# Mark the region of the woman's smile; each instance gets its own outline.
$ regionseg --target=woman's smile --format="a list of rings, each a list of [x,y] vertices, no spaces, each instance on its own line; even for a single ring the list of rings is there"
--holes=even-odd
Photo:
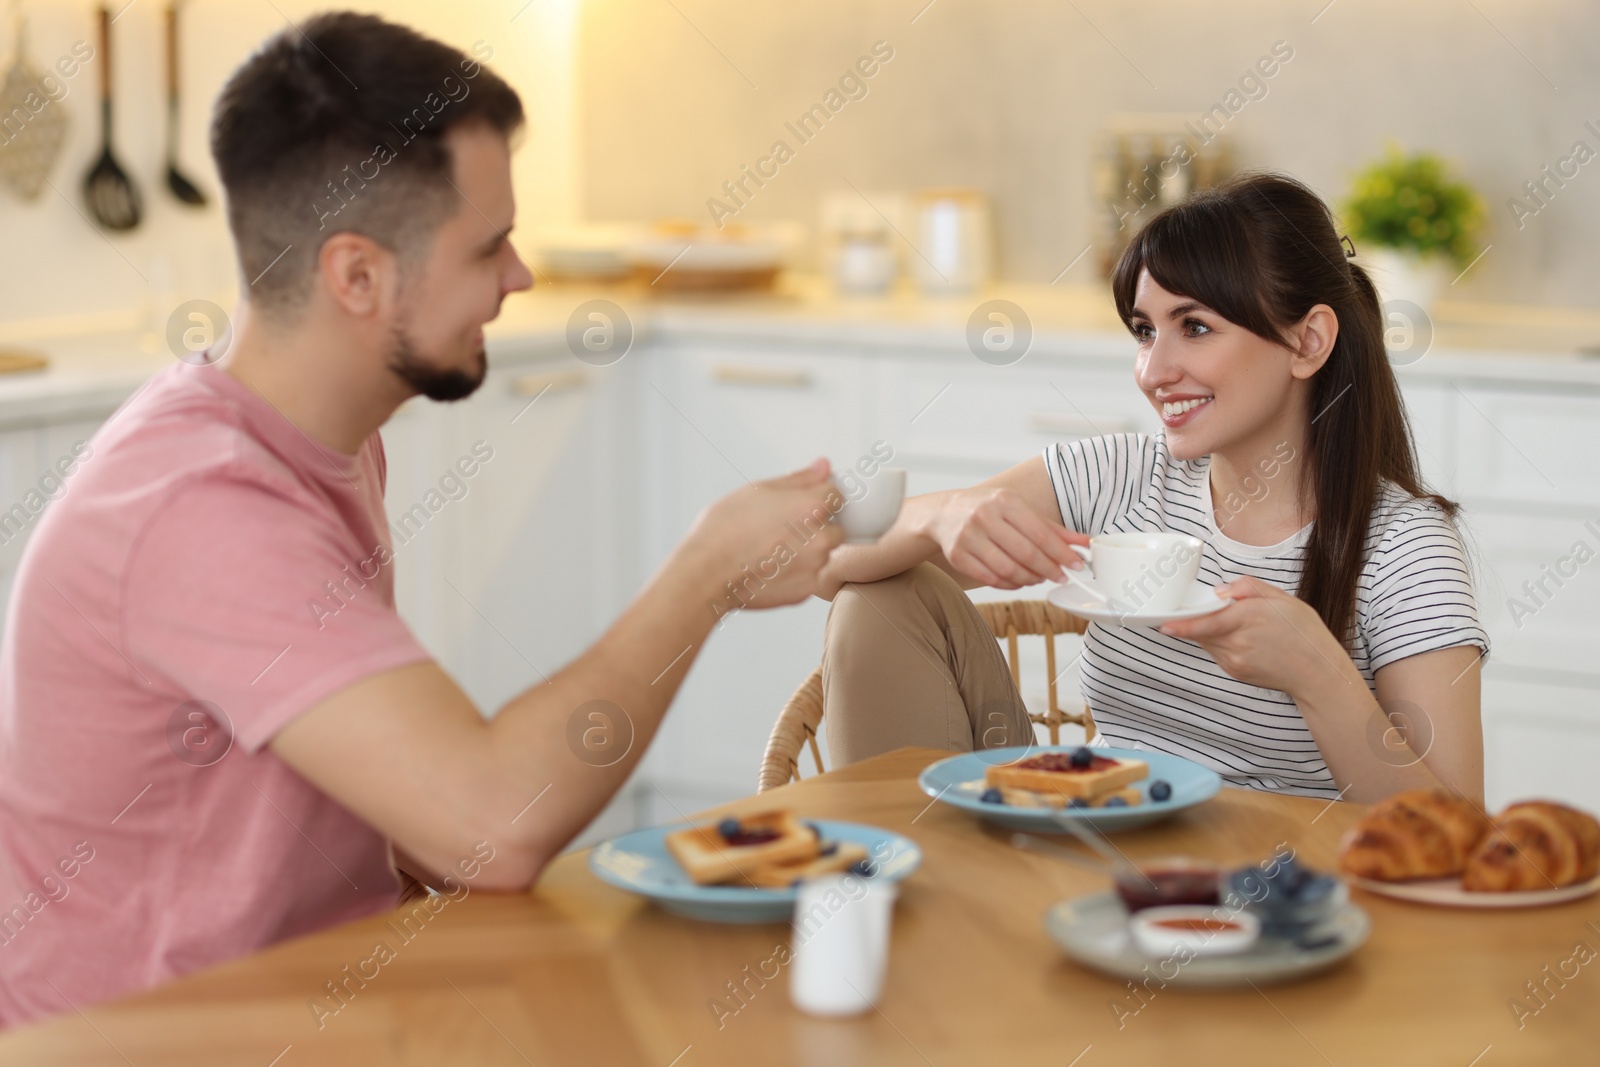
[[[1198,417],[1201,411],[1214,398],[1208,394],[1198,396],[1178,396],[1166,398],[1159,397],[1155,398],[1159,406],[1163,423],[1169,429],[1180,427]]]

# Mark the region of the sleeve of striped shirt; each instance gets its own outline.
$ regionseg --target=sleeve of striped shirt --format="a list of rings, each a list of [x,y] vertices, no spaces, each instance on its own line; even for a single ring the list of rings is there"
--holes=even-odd
[[[1364,621],[1371,668],[1375,671],[1393,662],[1422,653],[1465,645],[1475,645],[1488,654],[1488,636],[1480,624],[1470,570],[1460,534],[1453,521],[1430,501],[1411,501],[1395,513],[1371,558],[1366,576],[1370,582]]]
[[[1156,440],[1144,434],[1117,434],[1053,444],[1045,449],[1043,455],[1064,525],[1069,529],[1091,535],[1102,533],[1113,519],[1129,511],[1150,484],[1156,457]]]

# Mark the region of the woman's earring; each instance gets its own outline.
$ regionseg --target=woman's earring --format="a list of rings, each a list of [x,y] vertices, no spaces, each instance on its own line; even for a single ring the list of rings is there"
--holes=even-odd
[[[1345,250],[1346,258],[1351,258],[1356,257],[1357,253],[1352,240],[1348,235],[1342,235],[1340,241]]]

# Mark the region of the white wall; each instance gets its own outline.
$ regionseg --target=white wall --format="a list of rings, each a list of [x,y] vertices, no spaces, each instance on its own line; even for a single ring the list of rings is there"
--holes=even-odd
[[[199,211],[174,202],[165,187],[164,1],[138,0],[125,9],[112,28],[116,153],[141,187],[147,208],[145,223],[128,235],[104,235],[88,222],[81,199],[82,177],[100,153],[99,88],[102,63],[90,62],[68,83],[68,94],[60,105],[71,114],[68,140],[42,195],[30,204],[0,190],[0,228],[5,248],[0,274],[0,333],[18,339],[50,329],[163,323],[171,309],[184,300],[202,296],[230,306],[236,282],[217,181],[206,146],[211,104],[227,77],[259,43],[294,20],[331,6],[300,0],[189,0],[183,7],[181,157],[183,169],[212,196],[212,204]],[[537,222],[566,222],[573,216],[576,193],[572,152],[573,25],[577,0],[536,0],[518,15],[519,2],[392,0],[382,4],[358,1],[334,6],[373,11],[466,49],[480,39],[495,49],[489,66],[521,92],[530,123],[514,165],[522,240]],[[31,65],[44,70],[81,39],[98,49],[96,7],[78,0],[27,0]],[[12,51],[10,26],[0,25],[5,56]],[[113,13],[127,0],[111,0]]]
[[[1173,112],[1197,118],[1281,39],[1295,54],[1227,128],[1247,163],[1294,172],[1332,200],[1344,196],[1353,174],[1392,138],[1454,158],[1489,203],[1493,248],[1450,295],[1480,300],[1600,306],[1600,162],[1590,163],[1519,231],[1505,201],[1583,139],[1598,152],[1600,120],[1600,68],[1593,59],[1600,9],[1592,0],[1226,0],[903,0],[752,4],[731,0],[584,0],[580,30],[582,172],[586,210],[596,218],[646,219],[678,215],[710,220],[705,201],[784,136],[783,124],[820,99],[849,65],[881,38],[895,47],[895,58],[872,78],[866,98],[849,104],[754,197],[740,219],[791,218],[813,223],[823,193],[960,184],[982,187],[995,203],[1001,271],[1010,281],[1048,283],[1092,240],[1088,152],[1109,112]],[[1092,256],[1065,280],[1086,283]]]

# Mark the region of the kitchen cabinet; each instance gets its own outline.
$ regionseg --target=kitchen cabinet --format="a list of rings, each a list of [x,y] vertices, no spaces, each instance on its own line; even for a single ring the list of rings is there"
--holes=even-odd
[[[1497,388],[1470,384],[1455,389],[1457,404],[1456,452],[1459,469],[1472,472],[1471,483],[1461,490],[1476,501],[1564,508],[1600,505],[1600,469],[1587,450],[1573,445],[1587,439],[1600,421],[1600,395],[1570,389],[1558,391]]]
[[[819,455],[828,455],[837,468],[869,453],[872,443],[864,416],[868,364],[862,357],[779,345],[665,343],[653,349],[639,394],[647,447],[645,455],[648,544],[647,571],[659,565],[706,505],[743,485],[804,466]],[[663,818],[751,791],[768,734],[781,705],[819,661],[827,604],[814,600],[792,607],[725,614],[688,675],[649,756],[645,773],[658,788],[651,797]]]
[[[30,514],[23,523],[8,514],[12,508],[23,504],[25,493],[37,488],[36,446],[38,433],[35,429],[13,429],[0,433],[0,599],[0,603],[8,603],[22,551],[39,516]],[[3,632],[4,619],[0,619],[0,632]]]
[[[617,554],[610,534],[617,526],[613,481],[601,443],[618,422],[619,377],[609,368],[588,368],[560,352],[535,348],[496,352],[493,370],[473,398],[452,405],[409,402],[383,432],[391,469],[386,492],[397,570],[397,604],[414,631],[486,714],[561,667],[594,641],[609,620]]]
[[[1551,798],[1580,806],[1590,811],[1600,811],[1600,779],[1593,770],[1600,761],[1600,695],[1593,680],[1578,684],[1562,684],[1563,676],[1487,670],[1483,688],[1486,803],[1491,812],[1516,799]]]

